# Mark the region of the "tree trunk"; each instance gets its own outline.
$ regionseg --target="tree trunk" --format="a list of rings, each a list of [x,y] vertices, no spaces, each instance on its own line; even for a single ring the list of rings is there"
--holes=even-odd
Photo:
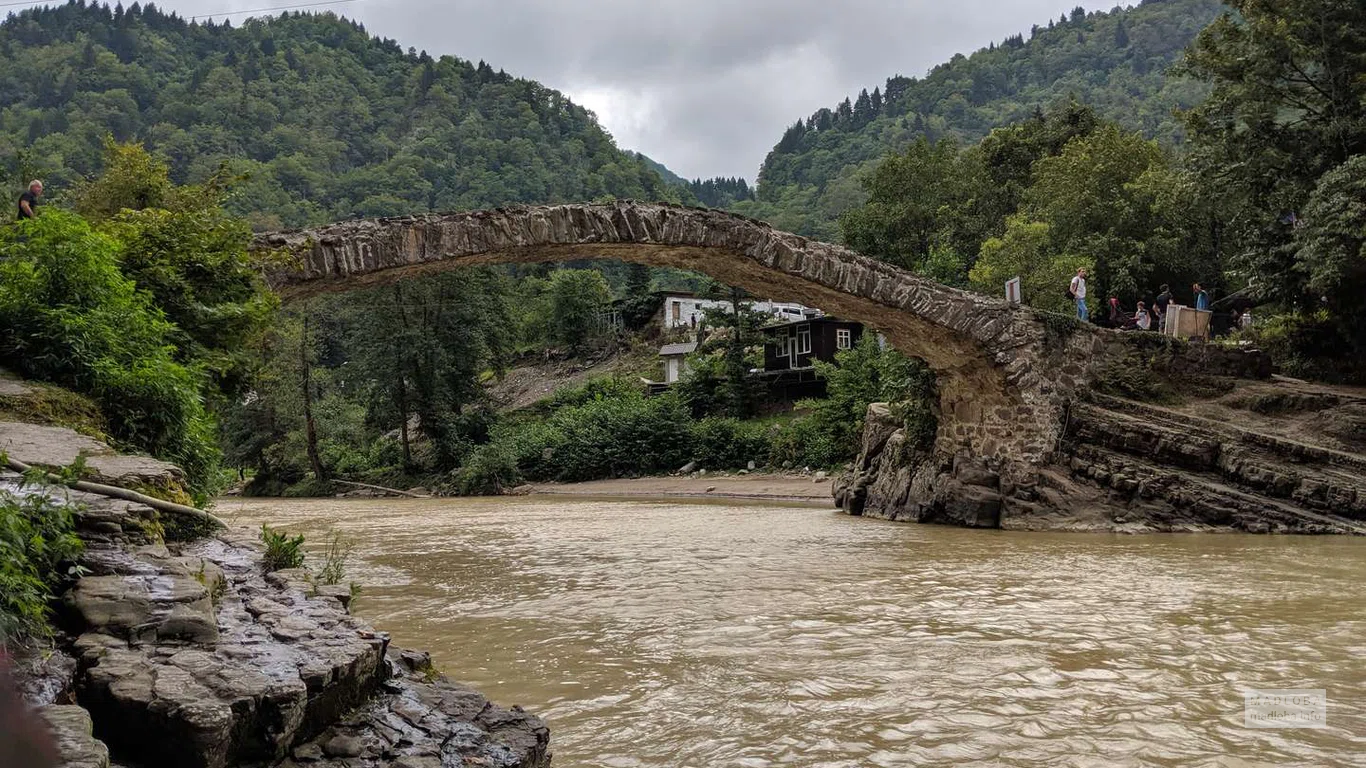
[[[408,422],[408,405],[406,387],[406,383],[401,372],[398,378],[398,404],[401,415],[400,433],[403,465],[405,469],[411,468],[412,463]]]
[[[397,374],[397,404],[401,419],[400,430],[403,466],[407,470],[412,466],[412,462],[408,424],[409,409],[408,396],[406,385],[406,357],[402,357],[399,362]],[[406,339],[408,335],[408,321],[403,302],[402,288],[398,285],[394,285],[394,292],[395,301],[404,333],[402,337]]]
[[[306,309],[303,315],[300,358],[302,375],[303,403],[305,420],[307,456],[316,481],[326,480],[326,474],[318,452],[316,428],[312,410],[311,369],[308,352],[309,339],[308,335],[309,325],[309,316]]]

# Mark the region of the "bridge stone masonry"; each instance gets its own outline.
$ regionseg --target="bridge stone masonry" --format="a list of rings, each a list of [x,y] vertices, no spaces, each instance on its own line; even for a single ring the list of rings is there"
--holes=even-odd
[[[1136,350],[1127,336],[940,284],[840,247],[779,231],[764,223],[719,211],[662,204],[621,201],[601,204],[570,204],[348,221],[322,227],[257,235],[252,247],[267,264],[267,281],[288,300],[373,285],[431,272],[478,265],[608,259],[696,271],[774,300],[799,302],[877,329],[901,352],[924,361],[938,375],[938,427],[933,450],[918,459],[892,518],[912,510],[911,519],[985,526],[999,526],[1015,512],[1037,517],[1067,506],[1067,495],[1039,493],[1038,483],[1059,460],[1073,404],[1092,384],[1120,366],[1157,368],[1176,366],[1242,375],[1267,373],[1261,357],[1171,342],[1157,350]],[[862,495],[875,484],[866,465],[841,486],[842,501],[851,512],[862,512]]]

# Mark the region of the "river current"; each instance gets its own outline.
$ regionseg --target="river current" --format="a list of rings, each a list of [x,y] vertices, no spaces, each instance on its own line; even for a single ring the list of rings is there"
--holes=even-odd
[[[523,497],[492,499],[231,500],[217,508],[229,520],[305,533],[315,546],[334,528],[355,544],[348,575],[365,586],[354,609],[404,647],[429,650],[439,669],[505,705],[520,704],[549,721],[556,766],[624,768],[977,765],[1027,766],[1366,765],[1366,540],[1230,535],[1127,536],[979,531],[863,520],[812,506]],[[1248,728],[1244,719],[1248,689],[1325,689],[1327,705],[1325,728]]]

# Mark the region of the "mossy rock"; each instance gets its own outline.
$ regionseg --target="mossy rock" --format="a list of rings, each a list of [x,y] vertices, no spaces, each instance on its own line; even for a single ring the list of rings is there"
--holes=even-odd
[[[63,427],[107,443],[110,439],[106,432],[107,424],[99,407],[89,398],[58,387],[32,382],[23,382],[23,394],[0,394],[0,420]]]

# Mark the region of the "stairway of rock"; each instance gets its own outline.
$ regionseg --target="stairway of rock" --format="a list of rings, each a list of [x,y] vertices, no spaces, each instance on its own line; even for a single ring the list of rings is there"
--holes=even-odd
[[[1263,532],[1366,534],[1366,456],[1271,434],[1228,419],[1216,420],[1166,407],[1095,394],[1087,401],[1072,404],[1060,453],[1073,481],[1080,480],[1105,496],[1096,500],[1112,508],[1111,518],[1119,525],[1140,517],[1148,527],[1168,530],[1233,529]],[[1049,487],[1075,495],[1077,489],[1057,475],[1043,478],[1044,493]]]

